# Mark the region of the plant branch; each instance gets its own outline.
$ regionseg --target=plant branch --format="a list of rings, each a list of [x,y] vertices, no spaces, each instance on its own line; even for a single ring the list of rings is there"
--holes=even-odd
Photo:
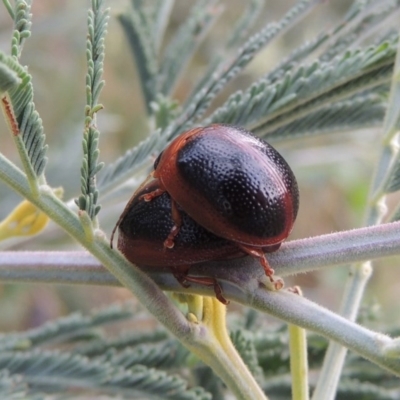
[[[400,359],[387,357],[386,352],[386,348],[396,341],[385,335],[371,331],[298,295],[285,291],[272,292],[258,287],[253,293],[252,306],[260,310],[320,334],[341,344],[351,350],[372,361],[387,370],[400,377]]]
[[[11,18],[14,20],[15,16],[15,14],[13,8],[8,0],[3,0],[3,3]]]
[[[385,353],[385,348],[391,347],[392,341],[389,337],[375,333],[352,322],[306,299],[286,291],[273,292],[265,289],[264,285],[259,282],[262,278],[263,272],[259,271],[259,279],[254,279],[254,276],[247,277],[246,268],[242,271],[245,275],[236,275],[233,282],[221,281],[225,297],[235,300],[243,304],[252,306],[262,311],[267,312],[288,322],[313,331],[334,340],[376,363],[382,367],[400,376],[400,359],[388,358]],[[162,288],[179,291],[184,291],[169,272],[164,274],[152,275]],[[213,290],[204,286],[196,288],[193,286],[190,291],[211,295]],[[81,257],[86,258],[89,265],[94,266],[88,254],[80,252]],[[60,252],[57,257],[61,263],[64,258]],[[32,257],[35,253],[26,253],[25,254],[27,259]],[[1,270],[2,279],[4,276],[4,266]],[[94,271],[101,270],[99,266],[95,266]],[[53,257],[53,253],[49,253],[49,257]],[[0,265],[4,263],[0,257]],[[42,256],[43,265],[46,261]],[[103,268],[103,276],[106,271]],[[47,274],[44,269],[43,274]],[[65,260],[63,268],[66,264]]]
[[[287,242],[282,245],[279,251],[268,254],[268,261],[275,270],[277,274],[283,277],[339,265],[396,255],[400,254],[400,222],[379,225]],[[118,281],[103,268],[100,262],[88,253],[82,251],[70,252],[19,252],[5,251],[0,253],[0,280],[7,281],[69,283],[75,283],[101,285],[118,285]],[[229,276],[235,274],[240,276],[244,274],[249,277],[255,279],[262,273],[258,261],[250,257],[245,257],[234,260],[210,262],[191,267],[191,275],[216,276],[221,279],[229,281]],[[152,268],[145,271],[153,278],[157,280],[157,276],[170,275],[169,270]],[[179,290],[179,284],[173,284],[169,290]],[[213,289],[208,289],[207,293],[211,294]]]
[[[193,296],[192,299],[196,311],[201,311],[202,317],[197,323],[200,327],[195,332],[200,336],[192,345],[188,346],[190,350],[200,358],[206,361],[234,393],[237,399],[241,399],[268,400],[249,370],[239,355],[230,338],[226,326],[226,307],[215,298],[203,297],[196,299],[197,296]],[[202,303],[201,310],[197,307]]]
[[[329,343],[329,345],[324,358],[324,362],[320,374],[312,399],[315,400],[321,399],[328,400],[334,400],[347,352],[347,348],[337,343]],[[355,321],[357,317],[358,312],[362,299],[365,288],[372,273],[372,267],[370,261],[352,266],[349,272],[349,278],[346,283],[345,289],[342,298],[342,303],[339,312],[339,314],[350,321]]]

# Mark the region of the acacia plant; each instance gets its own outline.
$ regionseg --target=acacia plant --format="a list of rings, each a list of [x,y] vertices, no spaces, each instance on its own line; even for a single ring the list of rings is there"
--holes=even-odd
[[[6,240],[0,255],[0,279],[4,282],[31,282],[126,286],[142,305],[112,306],[89,315],[73,314],[24,332],[4,334],[0,337],[0,398],[12,399],[72,398],[97,395],[106,398],[223,399],[231,392],[240,399],[309,399],[400,399],[400,363],[399,320],[386,328],[385,335],[356,322],[375,258],[400,254],[400,208],[393,201],[390,209],[386,203],[387,195],[400,190],[400,161],[398,150],[398,132],[400,125],[398,34],[394,18],[399,15],[399,1],[357,0],[351,3],[343,19],[301,45],[248,86],[227,96],[222,92],[266,46],[315,9],[322,1],[300,0],[278,21],[265,24],[257,20],[264,5],[262,0],[248,1],[242,16],[226,35],[224,48],[214,48],[206,70],[182,102],[175,90],[201,41],[218,19],[225,18],[221,0],[197,0],[177,30],[168,21],[175,6],[173,0],[132,0],[129,9],[118,17],[136,66],[150,132],[146,139],[106,166],[100,160],[101,102],[106,32],[110,14],[102,0],[92,0],[87,20],[86,55],[86,104],[81,122],[83,127],[80,193],[73,202],[62,198],[62,188],[48,185],[47,161],[58,154],[47,145],[42,121],[34,103],[35,82],[20,57],[30,41],[32,18],[30,0],[3,0],[2,14],[7,12],[13,23],[10,52],[0,52],[0,94],[3,113],[19,158],[0,149],[0,178],[3,191],[14,191],[24,198],[0,225],[0,239],[21,235],[21,240],[8,249]],[[357,131],[371,127],[380,132],[377,160],[364,212],[364,228],[289,241],[267,259],[281,277],[351,263],[339,312],[333,312],[290,290],[271,291],[258,261],[248,257],[193,266],[191,274],[218,278],[227,299],[247,307],[226,322],[226,307],[216,300],[212,288],[193,284],[189,289],[182,288],[169,271],[149,270],[132,265],[109,243],[110,225],[101,219],[115,198],[126,200],[150,170],[155,157],[170,141],[188,129],[213,123],[226,123],[241,126],[274,143],[277,148],[291,140],[301,141],[307,136],[331,138],[327,146]],[[25,237],[42,232],[49,218],[86,250],[40,251],[38,239],[37,251],[23,252]],[[103,325],[131,320],[131,330],[109,337]],[[159,322],[156,329],[139,329],[143,308]],[[281,324],[266,323],[266,314],[279,318]],[[1,132],[2,143],[6,132]]]

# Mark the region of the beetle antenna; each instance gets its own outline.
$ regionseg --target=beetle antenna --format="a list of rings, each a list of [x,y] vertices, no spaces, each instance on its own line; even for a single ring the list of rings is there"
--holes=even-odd
[[[133,200],[131,199],[127,204],[124,210],[120,216],[112,231],[110,239],[110,248],[113,249],[113,242],[115,233],[120,224],[125,217],[126,215],[129,211],[131,204]]]
[[[112,231],[110,241],[110,248],[113,249],[113,243],[115,232],[121,221],[121,217],[117,222]]]

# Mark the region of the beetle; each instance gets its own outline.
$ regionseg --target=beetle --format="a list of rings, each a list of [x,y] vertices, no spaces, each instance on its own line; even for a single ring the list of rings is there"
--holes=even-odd
[[[227,300],[223,297],[222,290],[216,278],[188,276],[189,267],[194,264],[206,261],[243,257],[245,255],[233,242],[215,235],[198,224],[177,205],[181,220],[180,228],[174,239],[174,247],[167,250],[164,245],[165,239],[169,234],[175,223],[173,218],[171,206],[171,199],[168,193],[164,192],[149,202],[143,201],[142,196],[158,189],[158,182],[153,180],[144,182],[134,194],[126,206],[116,225],[119,231],[117,247],[130,262],[148,267],[168,267],[182,286],[188,287],[190,282],[214,287],[215,295],[222,303],[227,304]]]
[[[269,265],[264,253],[276,251],[291,232],[299,207],[299,193],[296,179],[291,169],[284,159],[271,145],[243,129],[231,125],[215,124],[209,126],[191,129],[173,140],[154,162],[154,170],[148,178],[155,181],[154,189],[138,197],[150,203],[166,192],[171,196],[171,210],[174,223],[164,242],[164,247],[171,249],[175,246],[177,237],[182,227],[182,210],[198,224],[215,235],[232,242],[243,252],[259,259],[266,274],[277,290],[283,286],[282,280],[273,278],[274,271]]]

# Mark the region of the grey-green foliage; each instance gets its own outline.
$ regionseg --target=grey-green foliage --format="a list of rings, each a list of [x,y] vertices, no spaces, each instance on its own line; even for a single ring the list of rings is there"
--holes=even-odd
[[[86,54],[87,58],[86,93],[86,105],[85,112],[86,118],[82,145],[83,149],[83,157],[81,171],[81,194],[76,202],[80,209],[86,211],[90,218],[94,219],[101,207],[98,203],[98,192],[96,182],[96,175],[102,169],[103,163],[98,162],[99,156],[99,137],[100,133],[96,126],[95,113],[103,107],[98,103],[99,96],[105,82],[102,79],[104,56],[105,51],[104,42],[109,17],[107,9],[104,9],[102,0],[92,0],[92,8],[88,14],[88,34]]]
[[[373,28],[379,28],[379,25],[385,22],[398,7],[398,2],[383,2],[359,0],[352,3],[341,21],[330,29],[322,31],[314,38],[306,42],[293,50],[288,56],[278,63],[266,76],[273,83],[284,76],[286,72],[297,69],[301,64],[304,61],[312,55],[316,54],[314,58],[322,62],[327,62],[350,49],[355,48],[354,43],[358,41],[360,45],[364,38],[374,32]],[[383,30],[384,34],[379,36],[373,43],[378,44],[388,40],[387,31]],[[318,49],[321,54],[318,55]],[[396,35],[391,39],[395,39]]]
[[[165,128],[171,124],[179,114],[180,110],[179,103],[171,98],[167,97],[160,93],[155,97],[153,102],[150,103],[150,105],[154,118],[156,126],[161,128]]]
[[[75,347],[73,352],[75,353],[92,357],[96,356],[100,356],[109,351],[128,349],[140,344],[145,344],[147,345],[161,342],[165,340],[169,337],[166,331],[161,329],[155,329],[152,331],[139,332],[135,331],[131,332],[126,332],[120,335],[116,338],[100,338],[91,340]]]
[[[33,102],[33,89],[31,81],[31,76],[24,71],[21,71],[20,77],[23,82],[19,85],[14,87],[8,91],[18,128],[18,133],[16,137],[21,138],[24,146],[24,150],[36,176],[40,176],[44,171],[47,161],[46,155],[47,147],[45,144],[45,138],[42,121],[37,111]]]
[[[233,48],[238,45],[239,45],[241,41],[245,39],[248,35],[251,29],[253,23],[255,23],[265,3],[264,0],[251,0],[247,3],[246,8],[239,19],[236,24],[233,28],[229,38],[227,42],[227,48]]]
[[[259,51],[286,29],[307,13],[316,1],[303,0],[298,2],[295,6],[287,12],[285,16],[277,23],[270,23],[258,32],[250,37],[237,52],[234,56],[221,62],[216,68],[215,72],[203,83],[202,87],[197,90],[195,95],[189,96],[189,100],[184,107],[181,118],[178,118],[170,135],[170,139],[176,136],[201,118],[209,107],[211,103],[222,89],[245,68]]]
[[[352,4],[347,13],[344,17],[342,23],[335,27],[329,36],[332,43],[318,58],[322,61],[328,61],[339,54],[344,52],[349,48],[354,47],[355,42],[361,43],[363,39],[367,36],[375,34],[377,28],[379,33],[379,27],[382,22],[388,19],[391,15],[398,7],[398,1],[381,2],[371,1],[356,1]],[[377,43],[384,41],[387,30],[384,35],[377,35]]]
[[[174,340],[164,341],[157,344],[152,344],[146,343],[140,346],[126,348],[120,351],[113,349],[109,350],[97,358],[115,365],[116,366],[121,366],[125,368],[129,368],[139,364],[149,368],[172,369],[178,368],[184,365],[186,359],[189,353],[187,349],[183,347],[180,343]]]
[[[221,52],[214,54],[212,59],[208,63],[207,69],[201,78],[192,89],[187,99],[185,99],[185,104],[190,104],[199,91],[207,85],[208,85],[210,80],[212,80],[216,70],[225,62],[227,57],[231,56],[230,51],[234,51],[239,46],[248,38],[251,31],[251,27],[256,21],[263,5],[263,0],[253,0],[246,3],[246,7],[240,19],[236,22],[231,31],[227,33],[226,43]]]
[[[160,152],[166,143],[200,120],[215,98],[231,80],[237,76],[250,62],[259,51],[270,42],[304,16],[316,5],[317,1],[305,0],[300,0],[285,15],[280,21],[269,23],[258,32],[248,37],[244,44],[234,54],[228,49],[223,50],[223,57],[217,56],[210,67],[183,104],[181,111],[171,123],[161,131],[157,130],[150,134],[147,139],[134,148],[130,150],[115,163],[104,170],[104,175],[100,174],[101,179],[99,186],[103,192],[110,190],[139,171],[145,166],[149,166],[150,156]],[[154,24],[152,13],[137,7],[135,8],[136,2],[132,1],[134,8],[130,13],[121,14],[120,19],[132,51],[140,78],[144,100],[149,111],[151,111],[151,104],[158,95],[156,81],[163,81],[167,78],[159,74],[157,80],[154,76],[160,68],[163,60],[159,61],[155,50],[156,46],[152,28]],[[187,63],[186,52],[178,52],[176,56],[184,59],[179,64],[182,69]],[[229,48],[229,42],[238,40],[235,30],[229,38],[226,45]],[[247,20],[252,21],[251,12]]]
[[[385,25],[393,13],[399,11],[398,1],[380,3],[376,0],[353,2],[343,20],[328,31],[321,32],[308,42],[293,50],[290,55],[248,88],[234,93],[218,108],[204,118],[204,113],[209,110],[213,100],[227,84],[253,59],[257,52],[277,36],[291,27],[311,9],[317,2],[299,1],[279,22],[271,22],[258,32],[249,35],[239,50],[230,49],[231,42],[236,44],[244,37],[237,38],[237,29],[233,28],[223,49],[218,49],[205,72],[186,99],[182,103],[180,111],[175,112],[168,125],[162,124],[162,130],[157,130],[150,134],[146,140],[130,150],[115,163],[107,167],[101,177],[100,187],[106,192],[112,190],[126,179],[135,175],[145,166],[150,167],[150,157],[160,152],[168,141],[190,127],[212,123],[229,123],[244,126],[261,136],[279,141],[306,135],[331,134],[369,126],[379,126],[383,118],[388,90],[393,68],[397,42],[397,36],[389,26],[385,29]],[[153,25],[151,18],[141,17],[141,28],[136,30],[136,35],[126,32],[139,71],[143,75],[157,74],[158,78],[151,77],[152,82],[165,79],[163,74],[154,71],[162,71],[163,59],[153,54],[152,63],[143,63],[143,57],[137,56],[137,52],[142,54],[148,48],[157,48],[154,43],[148,46],[146,42],[154,40],[150,34],[141,42],[139,33]],[[257,9],[259,2],[249,2],[248,17],[242,22],[254,21],[252,10]],[[124,19],[144,12],[136,8],[131,14],[124,14]],[[156,99],[158,88],[152,84],[152,99]],[[369,35],[371,30],[380,32],[378,37]],[[151,112],[160,109],[148,107]],[[176,57],[187,57],[178,53]],[[155,66],[153,72],[149,64]]]
[[[82,391],[89,393],[92,391],[97,392],[102,389],[105,393],[114,393],[120,396],[130,398],[135,395],[151,398],[185,400],[207,400],[212,398],[205,391],[200,388],[187,389],[187,383],[181,378],[176,375],[170,375],[162,371],[147,368],[142,365],[138,365],[128,368],[114,365],[103,360],[91,360],[83,356],[71,354],[66,352],[33,350],[24,352],[3,352],[0,356],[0,370],[10,374],[23,376],[25,381],[29,383],[29,390],[34,392],[36,388],[45,388],[47,392],[53,392],[57,393],[67,390],[74,389],[75,393]]]
[[[274,399],[285,399],[290,398],[292,385],[289,368],[288,339],[288,332],[285,326],[271,330],[265,327],[257,330],[258,334],[254,343],[264,374],[264,378],[261,383],[264,390]],[[380,369],[357,356],[353,355],[347,359],[335,400],[348,400],[352,399],[363,400],[386,400],[399,398],[400,390],[400,385],[397,378],[386,373]],[[328,344],[326,340],[313,334],[308,334],[308,351],[309,365],[311,369],[319,369]],[[315,385],[314,379],[310,375],[310,388],[313,389]]]
[[[188,383],[185,379],[167,371],[172,369],[176,371],[186,366],[188,353],[177,340],[172,340],[164,330],[153,332],[149,330],[125,333],[113,338],[107,338],[104,326],[121,321],[131,324],[131,329],[140,324],[140,310],[128,304],[121,306],[112,306],[87,316],[76,314],[60,319],[23,333],[3,335],[0,339],[1,348],[0,361],[0,392],[17,398],[20,393],[31,398],[40,398],[41,391],[57,395],[74,388],[73,393],[96,393],[117,395],[121,398],[130,398],[134,395],[148,398],[194,400],[211,399],[210,394],[198,387],[188,388]],[[53,347],[56,343],[63,346],[63,350],[48,350],[49,345]],[[98,331],[93,332],[95,326]]]
[[[282,141],[287,139],[310,135],[320,135],[324,133],[330,134],[336,132],[353,131],[363,128],[370,128],[380,126],[386,109],[386,103],[379,94],[374,93],[360,94],[353,97],[324,107],[292,122],[282,127],[269,131],[267,136],[268,140]],[[337,118],[338,113],[341,113],[341,119]]]
[[[144,168],[149,166],[150,160],[149,155],[156,155],[166,145],[167,141],[166,135],[161,135],[160,129],[156,131],[137,146],[129,150],[122,156],[113,163],[104,168],[103,173],[99,174],[99,182],[98,180],[99,187],[103,192],[110,191],[120,184],[125,177],[125,179],[136,172],[140,171]]]
[[[22,376],[13,374],[11,375],[7,370],[3,370],[0,374],[0,398],[10,400],[23,400],[27,398],[28,392],[28,383],[24,380]],[[30,393],[29,398],[31,400],[45,400],[45,393],[36,392],[34,393]]]
[[[352,380],[345,379],[341,382],[336,399],[341,400],[395,400],[399,398],[400,394],[399,388],[388,388],[382,385],[369,383],[368,381],[362,382],[356,379]]]
[[[192,9],[191,13],[174,35],[174,37],[166,48],[163,60],[160,66],[159,76],[156,89],[158,91],[165,95],[169,95],[175,86],[176,82],[181,75],[181,72],[185,67],[193,55],[204,36],[221,13],[222,9],[217,6],[218,0],[201,0]]]
[[[45,144],[45,137],[43,129],[42,121],[37,112],[33,100],[33,93],[32,78],[25,68],[19,64],[18,59],[21,53],[25,40],[30,36],[31,20],[32,15],[30,13],[31,1],[17,0],[14,5],[14,9],[10,9],[14,18],[14,28],[12,40],[11,53],[14,62],[6,61],[3,56],[0,63],[5,63],[19,76],[20,84],[10,86],[7,92],[11,105],[13,117],[17,126],[12,130],[16,140],[21,142],[19,149],[22,157],[27,160],[28,165],[24,165],[31,170],[29,174],[34,174],[37,178],[43,174],[47,160],[46,155],[47,147]]]
[[[14,22],[14,29],[12,41],[12,46],[11,53],[14,57],[19,58],[24,44],[25,40],[30,37],[31,33],[31,20],[32,16],[31,11],[31,0],[17,0],[14,4],[13,16]]]
[[[0,351],[29,349],[46,344],[70,341],[77,340],[83,336],[87,337],[90,332],[90,339],[98,339],[98,333],[93,329],[98,326],[126,319],[132,317],[134,313],[134,307],[127,305],[115,305],[99,311],[94,311],[90,316],[84,316],[80,313],[74,313],[60,319],[46,323],[39,328],[28,330],[23,332],[4,335],[0,335]]]
[[[149,13],[144,7],[140,7],[136,1],[132,0],[132,10],[119,16],[120,21],[128,40],[128,43],[135,58],[140,80],[139,80],[147,107],[149,110],[150,104],[154,99],[155,94],[155,79],[157,72],[157,67],[156,40],[153,35],[155,24],[152,18],[153,13]]]
[[[224,122],[252,127],[258,134],[267,135],[272,130],[282,127],[286,128],[289,123],[309,115],[325,106],[333,104],[356,93],[379,86],[390,81],[393,67],[397,41],[385,43],[362,50],[349,51],[338,56],[328,63],[318,62],[299,68],[293,72],[288,72],[273,84],[266,78],[254,84],[245,92],[238,92],[231,96],[225,105],[215,111],[205,123],[216,123]],[[347,101],[348,106],[352,107],[352,101]],[[288,135],[288,128],[284,133]],[[294,130],[293,134],[298,133]]]
[[[102,163],[98,163],[99,154],[98,145],[100,132],[95,128],[90,126],[85,129],[82,145],[84,155],[81,170],[81,191],[82,193],[76,201],[77,206],[78,205],[80,210],[85,210],[92,220],[97,215],[100,210],[101,206],[97,204],[99,195],[96,184],[96,174],[99,172],[103,165]]]
[[[207,32],[218,17],[222,9],[218,4],[219,0],[198,0],[192,8],[189,15],[176,32],[162,53],[160,46],[164,32],[166,18],[171,10],[170,1],[162,8],[158,2],[150,2],[144,6],[139,1],[132,1],[132,9],[128,12],[121,14],[119,19],[126,34],[138,71],[143,94],[147,110],[151,113],[151,104],[160,93],[165,96],[170,94],[183,71]],[[160,20],[165,22],[160,24]]]
[[[253,335],[250,331],[243,329],[236,329],[231,334],[231,338],[238,352],[250,371],[256,379],[260,379],[262,371],[259,365],[257,353],[254,340]]]
[[[32,346],[12,346],[17,342],[13,333],[1,337],[2,350],[0,354],[0,394],[1,398],[24,398],[19,396],[40,399],[43,393],[60,398],[68,398],[69,390],[74,389],[69,395],[101,395],[128,399],[132,397],[170,399],[200,399],[223,398],[227,395],[221,382],[208,367],[192,356],[180,343],[161,328],[143,328],[141,309],[128,304],[121,306],[112,306],[87,316],[78,315],[62,318],[27,332],[20,339],[31,340]],[[236,347],[267,393],[274,399],[287,398],[291,390],[288,350],[288,333],[286,325],[270,326],[269,322],[253,313],[250,324],[233,325],[231,336]],[[396,378],[356,355],[352,355],[347,361],[337,396],[337,400],[360,399],[372,400],[397,399],[400,392],[400,384]],[[309,367],[319,369],[328,341],[311,333],[308,338]],[[107,325],[122,323],[129,326],[129,331],[112,335],[108,332],[119,332],[115,328],[108,330]],[[388,333],[397,336],[399,330]],[[59,350],[53,350],[56,343]],[[96,334],[92,333],[96,326]]]
[[[10,90],[14,87],[18,86],[22,82],[15,70],[16,66],[11,57],[8,57],[4,54],[0,52],[0,95]],[[14,64],[14,69],[6,64],[8,63]]]

